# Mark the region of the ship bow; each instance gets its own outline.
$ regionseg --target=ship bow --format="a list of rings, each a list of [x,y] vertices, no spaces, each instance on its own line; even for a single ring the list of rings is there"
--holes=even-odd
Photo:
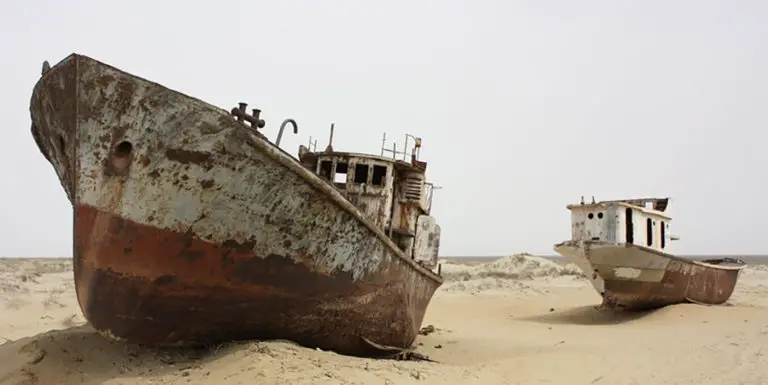
[[[34,87],[30,102],[30,113],[32,122],[31,133],[39,150],[53,167],[70,201],[74,203],[74,199],[76,180],[76,147],[77,135],[76,131],[77,111],[77,55],[70,55],[52,68],[44,68],[44,72]]]

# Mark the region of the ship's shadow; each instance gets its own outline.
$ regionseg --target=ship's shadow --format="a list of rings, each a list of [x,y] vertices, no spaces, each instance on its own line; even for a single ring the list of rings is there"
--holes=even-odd
[[[586,305],[560,310],[556,310],[552,309],[546,313],[516,318],[517,320],[548,324],[593,325],[608,325],[625,323],[638,320],[651,314],[657,310],[635,311],[629,311],[603,308],[598,305]]]
[[[149,348],[110,340],[97,333],[88,325],[52,331],[10,342],[0,345],[0,383],[40,383],[75,382],[85,384],[101,384],[109,379],[122,378],[150,378],[162,376],[172,376],[187,377],[192,371],[199,370],[205,364],[218,358],[226,350],[245,349],[245,343],[238,344],[234,343],[198,348]]]

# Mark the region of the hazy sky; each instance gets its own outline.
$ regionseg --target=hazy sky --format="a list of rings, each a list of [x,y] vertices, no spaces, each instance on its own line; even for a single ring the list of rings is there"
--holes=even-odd
[[[280,145],[294,155],[309,136],[319,137],[318,148],[326,146],[329,123],[336,122],[335,149],[379,153],[383,131],[402,142],[406,132],[423,138],[422,160],[429,161],[428,178],[444,189],[435,192],[433,212],[442,226],[441,255],[500,255],[523,251],[552,254],[552,244],[570,238],[568,204],[593,195],[599,200],[638,196],[671,196],[672,232],[682,237],[670,250],[685,253],[768,253],[764,240],[768,232],[768,156],[765,152],[768,122],[768,1],[616,1],[415,0],[360,1],[75,1],[3,0],[0,6],[0,61],[1,185],[0,256],[71,256],[72,209],[53,169],[36,148],[30,132],[29,99],[44,59],[54,64],[74,51],[230,110],[239,100],[263,109],[267,135],[274,140],[279,122],[290,116],[299,122],[299,136],[287,131]]]

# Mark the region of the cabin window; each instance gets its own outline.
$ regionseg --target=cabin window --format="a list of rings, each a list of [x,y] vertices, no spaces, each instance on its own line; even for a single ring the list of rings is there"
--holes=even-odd
[[[665,248],[666,230],[666,226],[664,221],[662,221],[661,224],[661,232],[660,237],[661,235],[660,244],[661,248],[663,249]]]
[[[626,230],[625,237],[627,243],[632,244],[634,241],[633,215],[633,210],[630,208],[626,208],[625,212],[626,220]]]
[[[593,213],[589,213],[587,217],[589,218],[587,219],[592,219],[594,218],[594,214]]]
[[[373,166],[372,185],[383,186],[385,185],[385,178],[387,174],[387,166],[375,165]]]
[[[367,183],[368,180],[369,166],[365,164],[356,164],[355,166],[354,179],[354,183],[362,184]]]
[[[653,224],[651,219],[649,218],[648,217],[646,221],[647,225],[647,246],[651,246],[653,243]]]
[[[332,162],[330,161],[322,161],[320,164],[320,168],[319,173],[321,178],[328,180],[332,179],[331,178],[332,166]]]
[[[347,179],[348,165],[347,163],[338,162],[336,166],[336,169],[334,177],[334,182],[337,183],[345,184]]]
[[[602,214],[604,213],[600,212],[597,214],[598,219],[602,219],[604,215]]]

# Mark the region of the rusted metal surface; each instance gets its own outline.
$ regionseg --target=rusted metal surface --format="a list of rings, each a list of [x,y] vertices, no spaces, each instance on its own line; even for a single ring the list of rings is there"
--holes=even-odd
[[[592,274],[592,279],[600,278],[600,287],[595,287],[603,298],[603,306],[631,310],[645,310],[685,302],[713,305],[725,303],[732,294],[741,271],[746,265],[743,261],[736,259],[723,259],[703,261],[692,260],[668,254],[643,246],[595,241],[567,241],[555,246],[557,252],[567,256],[583,256],[591,271],[581,267],[588,276]]]
[[[252,109],[252,114],[248,114],[246,111],[247,107],[247,103],[243,102],[240,102],[238,107],[233,108],[230,112],[241,123],[245,121],[249,122],[254,130],[264,127],[266,123],[260,116],[261,110],[256,108]]]
[[[365,214],[367,218],[386,233],[405,255],[430,270],[438,266],[438,260],[440,229],[434,218],[430,216],[431,210],[432,185],[426,181],[426,162],[420,161],[413,155],[410,162],[394,158],[399,153],[393,149],[393,158],[364,154],[334,151],[332,143],[334,125],[331,125],[331,136],[324,152],[311,152],[306,146],[300,146],[298,155],[301,163],[343,194]],[[421,139],[416,138],[413,153],[417,153],[421,145]]]
[[[435,267],[438,257],[441,229],[434,218],[421,215],[417,221],[417,229],[414,247],[414,258],[417,262],[430,269]]]
[[[35,86],[30,105],[34,140],[55,169],[74,209],[74,261],[77,296],[84,315],[95,329],[114,338],[152,345],[196,345],[243,339],[284,338],[306,345],[353,355],[375,355],[383,352],[365,341],[407,349],[414,340],[433,293],[443,280],[402,252],[382,230],[341,193],[256,131],[264,126],[257,110],[248,116],[244,104],[230,112],[74,53],[47,71]]]
[[[603,306],[638,310],[653,308],[681,302],[691,302],[705,304],[722,304],[732,295],[740,272],[746,265],[743,261],[724,259],[720,260],[698,261],[679,257],[664,252],[668,241],[679,239],[669,233],[670,216],[663,213],[669,202],[669,198],[651,198],[616,200],[585,204],[567,206],[571,213],[572,239],[555,245],[554,250],[576,264],[585,274],[597,292],[603,295]],[[653,209],[643,207],[648,203],[652,203]]]
[[[275,141],[275,145],[279,147],[280,143],[284,129],[287,124],[291,124],[293,126],[293,130],[294,134],[298,134],[298,126],[295,120],[289,118],[284,120],[280,126],[277,137]]]

